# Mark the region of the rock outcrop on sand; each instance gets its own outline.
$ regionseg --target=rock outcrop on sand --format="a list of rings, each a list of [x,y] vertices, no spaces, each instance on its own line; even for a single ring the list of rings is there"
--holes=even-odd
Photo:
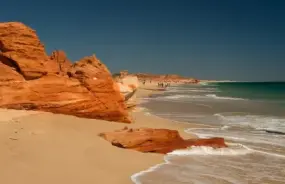
[[[135,150],[142,152],[146,152],[161,153],[165,154],[173,151],[179,149],[184,149],[193,146],[209,146],[215,148],[222,148],[227,147],[223,138],[198,139],[191,139],[185,140],[179,135],[178,131],[174,130],[162,129],[155,129],[147,128],[131,129],[125,127],[124,129],[113,132],[100,133],[102,134],[98,135],[102,137],[113,145],[122,148],[130,149]]]
[[[86,57],[74,64],[69,61],[63,51],[54,51],[51,56],[46,55],[44,46],[40,41],[34,30],[21,23],[14,22],[8,23],[0,23],[0,108],[38,110],[73,115],[80,117],[100,119],[130,123],[124,102],[124,98],[120,93],[107,67],[99,60],[94,56]]]

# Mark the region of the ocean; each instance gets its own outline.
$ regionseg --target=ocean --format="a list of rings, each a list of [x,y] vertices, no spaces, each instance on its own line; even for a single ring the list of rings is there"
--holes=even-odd
[[[285,82],[225,82],[223,83],[206,83],[203,85],[191,85],[175,86],[169,87],[166,93],[145,99],[143,105],[150,113],[161,117],[178,121],[199,123],[204,124],[211,125],[213,128],[189,128],[184,131],[188,133],[193,133],[202,138],[213,137],[224,137],[229,146],[228,148],[218,149],[214,149],[206,147],[192,147],[185,150],[175,151],[165,156],[165,163],[153,167],[148,170],[139,173],[132,176],[133,181],[138,184],[214,184],[212,183],[225,184],[231,183],[238,184],[285,184]]]

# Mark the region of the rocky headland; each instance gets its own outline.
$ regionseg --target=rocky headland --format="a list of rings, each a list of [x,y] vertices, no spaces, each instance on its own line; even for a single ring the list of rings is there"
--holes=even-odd
[[[0,175],[5,183],[19,183],[24,180],[30,183],[80,183],[131,183],[129,177],[136,172],[146,169],[150,166],[162,162],[163,157],[151,153],[161,153],[165,154],[177,149],[186,149],[192,146],[208,146],[216,148],[227,147],[223,138],[200,139],[196,136],[183,133],[185,128],[203,126],[189,123],[177,123],[151,115],[146,115],[139,107],[130,112],[131,107],[136,106],[138,100],[153,94],[163,92],[156,84],[160,82],[177,83],[198,83],[196,79],[183,77],[176,75],[130,74],[126,71],[122,71],[119,75],[112,76],[109,70],[95,55],[84,57],[75,63],[69,60],[65,52],[61,50],[57,50],[48,55],[35,30],[19,22],[0,23],[0,121],[1,127],[0,132],[0,159],[4,173]],[[126,129],[124,124],[115,122],[132,123]],[[59,172],[62,178],[62,182],[58,181]],[[118,147],[137,151],[126,151]],[[17,170],[17,177],[13,177],[15,172]],[[109,172],[113,173],[111,178]]]
[[[55,51],[49,56],[46,54],[44,45],[40,41],[35,30],[19,22],[10,22],[8,23],[0,23],[0,108],[36,110],[73,115],[80,117],[101,119],[129,123],[131,122],[124,102],[124,98],[121,94],[108,69],[95,55],[83,58],[79,61],[72,64],[63,51]]]

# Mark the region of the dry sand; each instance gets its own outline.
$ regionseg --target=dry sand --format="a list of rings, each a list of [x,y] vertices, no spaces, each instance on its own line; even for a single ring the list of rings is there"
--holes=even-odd
[[[96,184],[127,184],[132,183],[130,178],[133,174],[157,164],[163,162],[163,155],[151,153],[141,153],[136,151],[121,149],[113,146],[108,142],[96,135],[102,132],[111,131],[122,128],[126,126],[133,127],[143,127],[178,129],[183,136],[191,137],[182,131],[187,127],[194,127],[194,124],[179,123],[146,114],[143,112],[132,112],[135,123],[129,125],[121,123],[79,118],[71,116],[54,114],[41,112],[23,111],[10,110],[0,109],[0,175],[1,183],[6,184]],[[140,90],[138,96],[146,96],[152,94],[153,90]]]

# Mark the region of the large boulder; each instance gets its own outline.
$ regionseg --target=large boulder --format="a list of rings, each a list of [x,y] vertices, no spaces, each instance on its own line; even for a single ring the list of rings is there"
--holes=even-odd
[[[185,149],[192,146],[207,146],[215,148],[222,148],[227,147],[223,138],[198,139],[192,139],[184,140],[179,134],[176,130],[162,129],[141,128],[137,129],[130,129],[126,127],[124,129],[113,132],[109,132],[98,134],[113,145],[122,148],[130,149],[135,150],[142,152],[162,153],[165,154],[173,151],[179,149]]]
[[[93,56],[84,58],[77,63],[73,64],[69,61],[63,51],[56,51],[49,58],[46,54],[43,46],[36,35],[35,31],[21,23],[16,23],[0,23],[0,108],[24,109],[31,110],[38,110],[73,115],[80,117],[101,119],[115,121],[130,123],[123,97],[120,93],[118,87],[112,79],[111,75],[106,66]]]

